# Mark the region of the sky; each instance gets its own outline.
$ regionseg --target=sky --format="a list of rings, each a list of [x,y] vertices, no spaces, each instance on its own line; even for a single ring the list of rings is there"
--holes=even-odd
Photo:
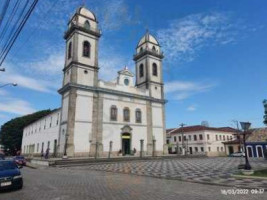
[[[209,125],[215,127],[228,126],[236,127],[232,120],[243,121],[250,121],[253,127],[263,127],[263,117],[264,111],[262,102],[267,96],[267,1],[233,0],[144,0],[85,0],[86,7],[96,14],[102,34],[99,45],[99,78],[107,81],[116,78],[117,72],[126,65],[134,72],[135,65],[132,59],[138,42],[147,30],[158,39],[164,54],[163,67],[165,96],[168,101],[166,105],[166,128],[173,128],[182,123],[188,125],[199,125],[203,121],[208,121]],[[62,85],[62,71],[64,64],[65,43],[63,36],[68,21],[78,7],[82,4],[83,0],[40,0],[3,65],[7,72],[0,72],[0,85],[12,82],[18,82],[18,87],[8,86],[0,89],[0,125],[13,118],[44,109],[52,109],[60,107],[62,97],[56,92]]]

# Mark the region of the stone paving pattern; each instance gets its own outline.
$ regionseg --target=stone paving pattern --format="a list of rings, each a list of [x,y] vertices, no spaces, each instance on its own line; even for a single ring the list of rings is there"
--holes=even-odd
[[[164,179],[159,179],[146,176],[136,176],[128,174],[112,173],[102,171],[73,169],[48,168],[32,169],[24,167],[22,170],[24,181],[24,186],[22,190],[4,192],[0,193],[0,199],[3,200],[178,200],[226,200],[230,199],[237,200],[263,200],[266,196],[266,192],[262,194],[230,195],[223,195],[221,189],[230,189],[227,187],[185,182],[181,181]]]
[[[127,162],[105,163],[83,166],[72,167],[68,169],[93,170],[97,170],[102,171],[122,173],[139,175],[171,179],[176,179],[186,181],[210,184],[215,184],[229,186],[233,186],[243,188],[265,188],[267,191],[267,179],[263,180],[257,179],[247,179],[235,178],[230,175],[239,172],[237,168],[240,163],[243,163],[244,158],[216,157],[218,158],[182,158],[163,160],[135,161]],[[250,159],[250,164],[254,169],[267,168],[267,161],[262,159],[263,160],[255,159]]]

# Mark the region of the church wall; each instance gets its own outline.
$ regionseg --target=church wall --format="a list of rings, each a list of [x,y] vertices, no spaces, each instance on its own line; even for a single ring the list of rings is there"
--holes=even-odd
[[[79,66],[78,71],[77,83],[83,85],[92,86],[94,82],[94,74],[93,70],[81,68]]]
[[[153,128],[153,136],[156,141],[156,151],[163,151],[163,147],[164,143],[163,138],[164,140],[163,135],[163,128]]]
[[[76,155],[80,153],[89,153],[86,155],[89,155],[90,142],[91,138],[89,138],[91,134],[92,130],[92,120],[93,100],[93,93],[91,92],[81,91],[77,90],[76,107],[75,117],[74,136],[74,141],[75,153]]]
[[[66,122],[67,120],[68,115],[69,99],[69,92],[65,93],[67,94],[64,94],[62,102],[62,115],[61,113],[62,117],[61,120],[62,122]]]

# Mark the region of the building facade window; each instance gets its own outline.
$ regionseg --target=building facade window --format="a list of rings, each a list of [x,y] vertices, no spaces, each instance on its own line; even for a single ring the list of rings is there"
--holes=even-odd
[[[158,76],[158,72],[157,65],[156,63],[153,63],[153,76]]]
[[[70,42],[68,46],[68,58],[69,60],[72,56],[72,42]]]
[[[123,113],[123,117],[125,122],[129,122],[130,120],[130,112],[129,108],[124,108]]]
[[[194,141],[197,141],[197,135],[194,135]]]
[[[189,140],[190,142],[191,140],[191,135],[188,136]]]
[[[153,50],[155,53],[156,49],[154,45],[152,48],[152,52]]]
[[[88,41],[84,41],[83,44],[83,56],[86,57],[90,57],[90,50],[91,46],[89,42]]]
[[[216,141],[218,141],[218,135],[216,135]]]
[[[200,141],[201,140],[203,140],[203,137],[201,133],[199,136]]]
[[[142,121],[142,114],[140,109],[137,109],[136,112],[136,123],[141,123]]]
[[[201,147],[201,152],[204,152],[204,147]]]
[[[208,133],[207,136],[207,140],[211,139],[210,138]]]
[[[39,143],[37,143],[37,154],[39,151]]]
[[[198,152],[198,147],[195,147],[195,152]]]
[[[117,121],[117,107],[115,106],[111,106],[110,113],[110,120],[113,121]]]
[[[144,65],[142,64],[140,64],[139,69],[139,76],[140,78],[144,76]]]
[[[225,141],[225,135],[223,135],[223,141]]]
[[[178,141],[177,140],[176,136],[174,136],[174,142]]]
[[[181,142],[181,136],[179,136],[179,142]]]
[[[222,136],[220,134],[219,138],[220,142],[222,140]]]

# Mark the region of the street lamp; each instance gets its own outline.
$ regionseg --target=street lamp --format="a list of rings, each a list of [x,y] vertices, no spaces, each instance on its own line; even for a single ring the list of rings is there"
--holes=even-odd
[[[240,122],[241,128],[243,129],[243,133],[240,134],[243,134],[243,143],[245,155],[245,164],[244,169],[247,170],[251,170],[251,167],[248,160],[246,145],[246,135],[250,134],[249,133],[249,131],[248,131],[251,125],[251,123],[249,122]]]
[[[9,85],[15,86],[14,87],[18,85],[17,83],[6,83],[8,84],[1,85],[0,88],[2,88]]]
[[[0,68],[0,71],[5,72],[5,68]]]

